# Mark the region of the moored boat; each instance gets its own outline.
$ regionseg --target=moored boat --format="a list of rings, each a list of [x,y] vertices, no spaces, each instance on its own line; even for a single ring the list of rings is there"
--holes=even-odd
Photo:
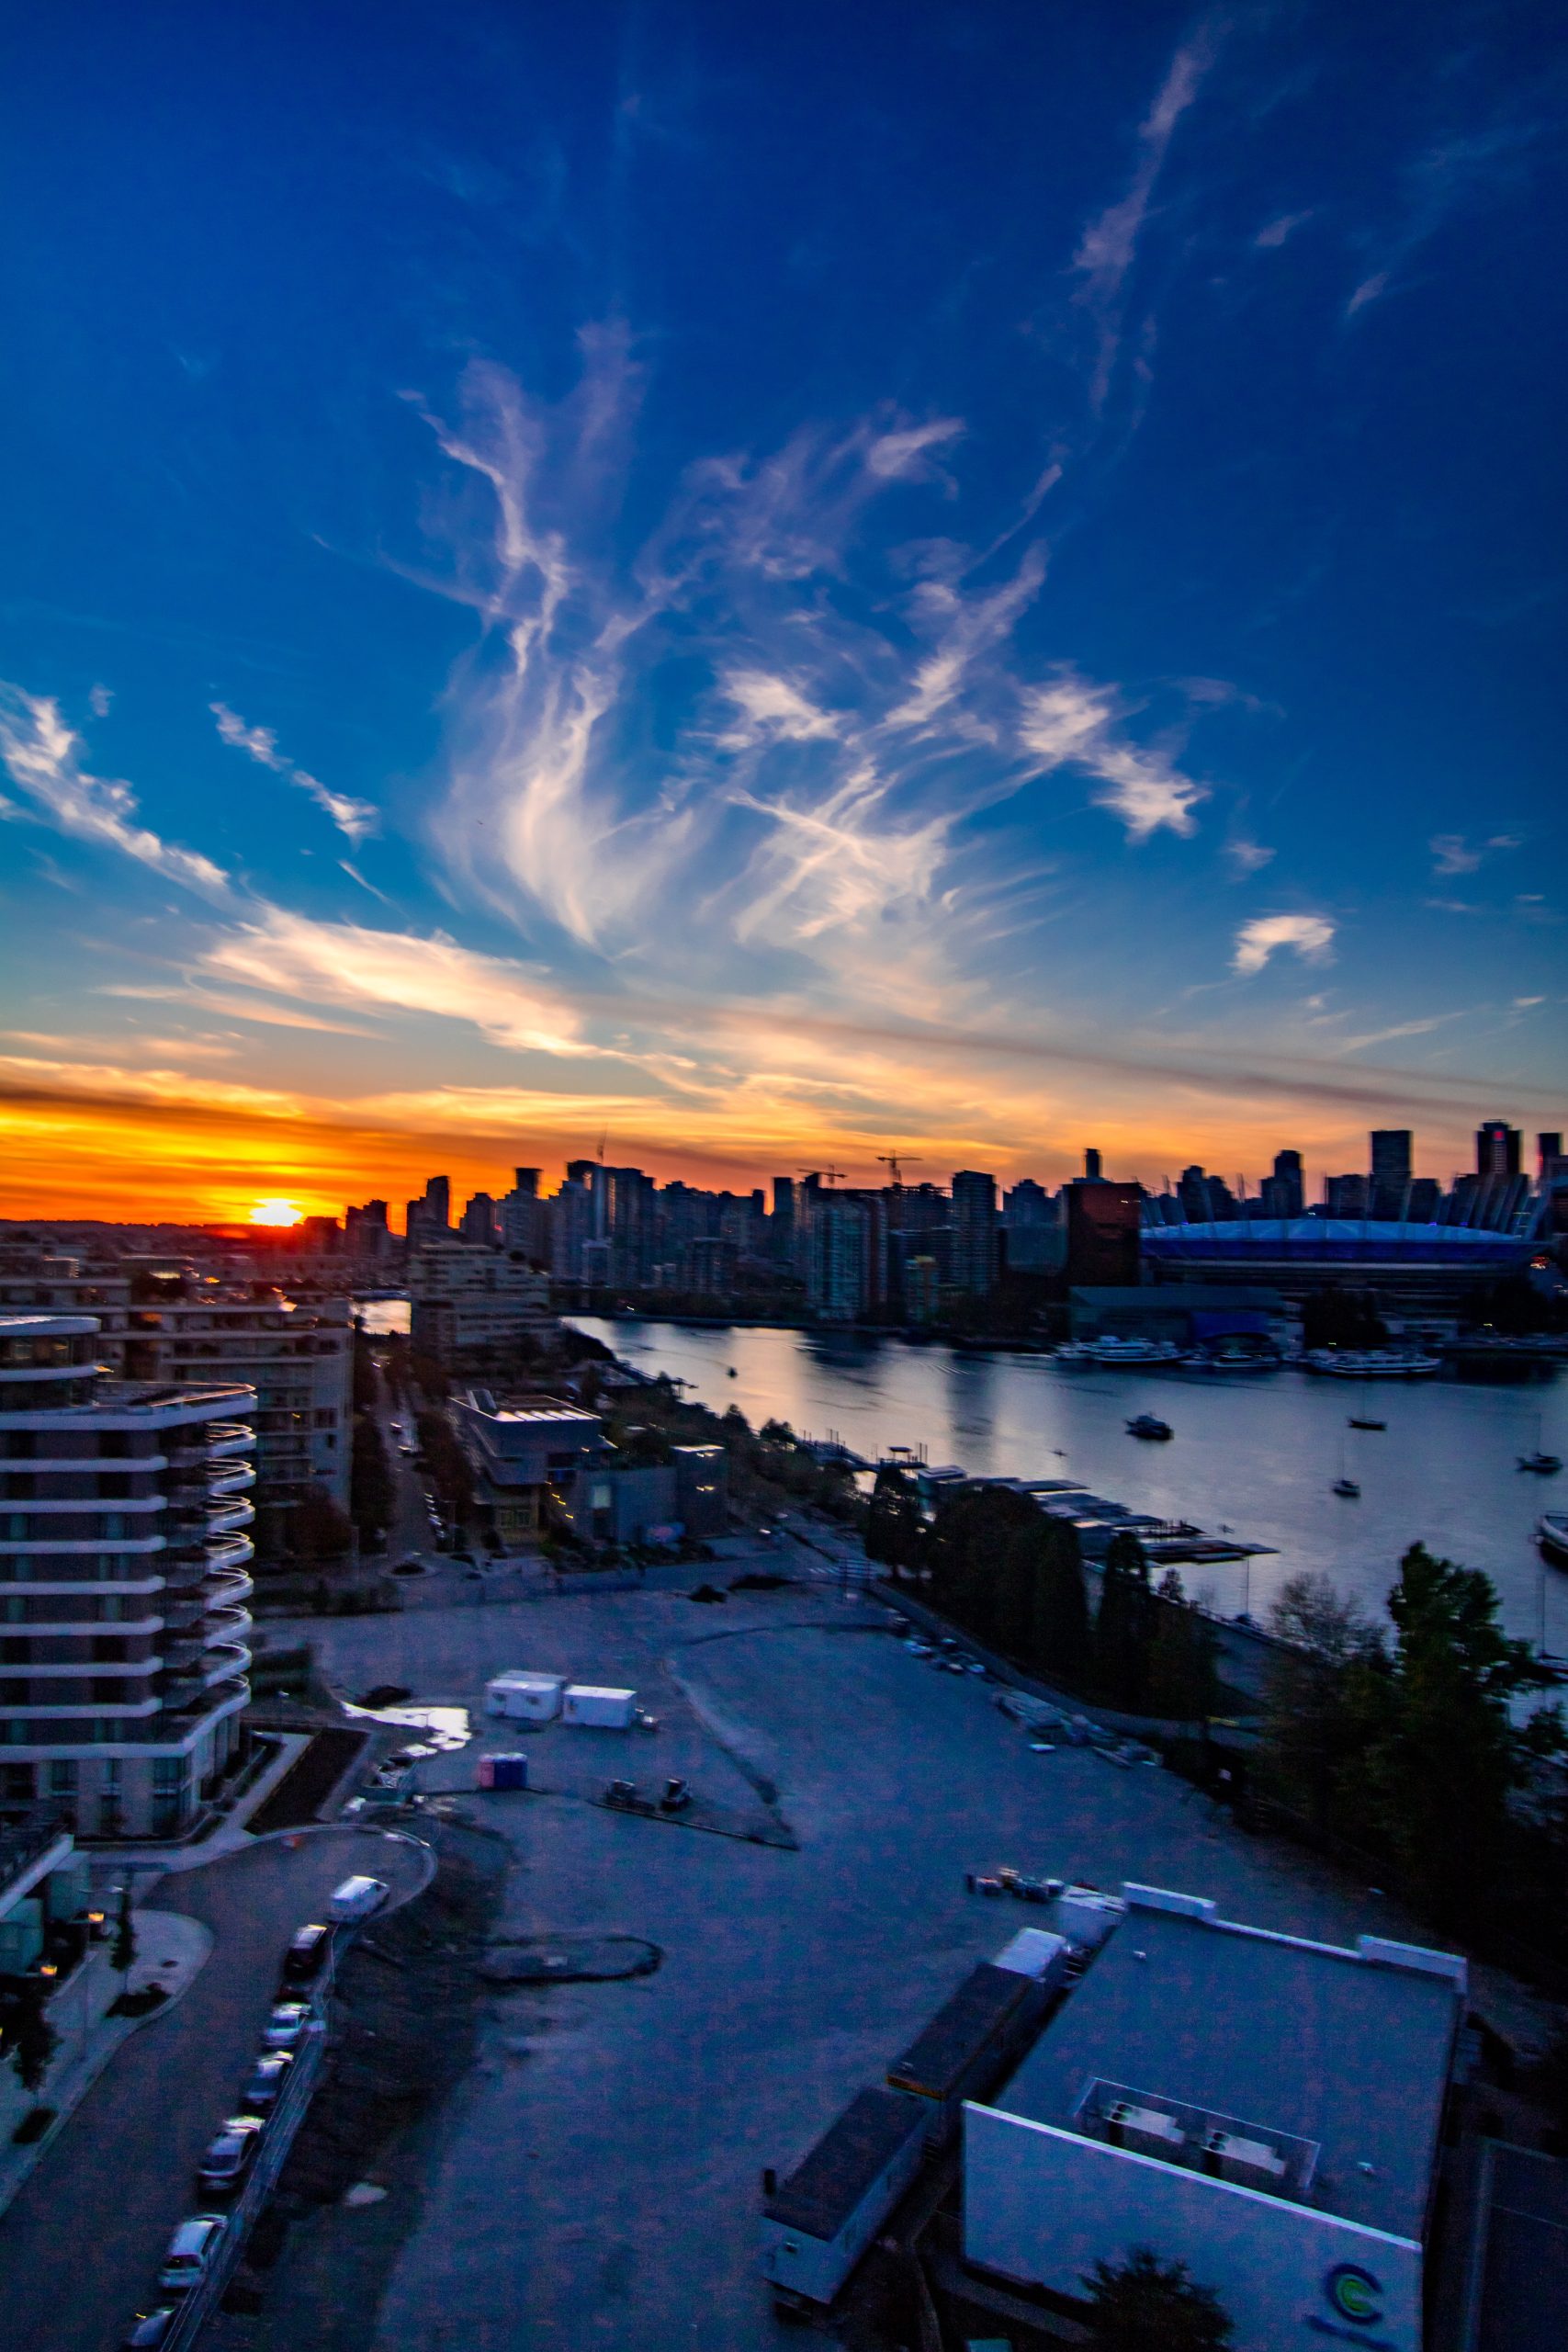
[[[1537,1525],[1537,1541],[1543,1556],[1557,1566],[1568,1568],[1568,1512],[1550,1512],[1542,1515]]]
[[[1127,1420],[1125,1426],[1128,1432],[1138,1438],[1151,1440],[1168,1440],[1174,1435],[1171,1426],[1157,1417],[1146,1412]]]

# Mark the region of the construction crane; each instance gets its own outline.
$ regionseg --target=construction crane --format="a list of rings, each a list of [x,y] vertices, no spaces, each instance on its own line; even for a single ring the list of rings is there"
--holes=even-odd
[[[826,1180],[830,1189],[836,1181],[843,1177],[848,1172],[840,1169],[829,1165],[825,1167],[810,1169],[802,1167],[796,1171],[804,1178],[817,1176]]]
[[[902,1190],[901,1159],[897,1153],[876,1155],[878,1162],[889,1168],[893,1189]],[[907,1156],[908,1164],[919,1164],[919,1156]]]

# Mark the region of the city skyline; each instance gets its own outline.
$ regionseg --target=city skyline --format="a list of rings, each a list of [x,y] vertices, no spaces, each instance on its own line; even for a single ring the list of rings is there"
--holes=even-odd
[[[243,1220],[269,1200],[325,1215],[369,1191],[400,1202],[438,1165],[471,1192],[514,1159],[591,1155],[738,1189],[813,1162],[1070,1177],[1090,1136],[1119,1175],[1156,1187],[1188,1160],[1259,1181],[1283,1138],[1317,1170],[1353,1169],[1369,1126],[1413,1126],[1418,1174],[1448,1181],[1498,1108],[1528,1133],[1562,1124],[1562,567],[1554,527],[1564,75],[1526,12],[1442,6],[1404,29],[1396,71],[1348,10],[1314,10],[1309,52],[1293,21],[1156,7],[1099,41],[1066,9],[797,17],[787,50],[723,11],[381,27],[371,80],[345,19],[314,27],[309,75],[282,19],[208,45],[106,12],[41,31],[10,91],[12,201],[37,227],[13,284],[0,726],[7,1026],[0,1035],[0,1214]]]

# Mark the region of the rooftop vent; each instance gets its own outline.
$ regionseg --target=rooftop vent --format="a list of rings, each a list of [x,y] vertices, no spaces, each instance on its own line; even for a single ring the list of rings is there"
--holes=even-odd
[[[1073,2127],[1082,2133],[1134,2154],[1204,2174],[1259,2192],[1309,2202],[1319,2154],[1318,2143],[1250,2121],[1099,2077],[1089,2083],[1073,2114]]]

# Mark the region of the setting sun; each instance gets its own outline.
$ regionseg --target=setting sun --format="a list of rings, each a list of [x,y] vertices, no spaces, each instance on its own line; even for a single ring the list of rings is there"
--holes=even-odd
[[[302,1212],[290,1201],[281,1198],[268,1198],[257,1202],[250,1214],[250,1221],[253,1225],[272,1227],[291,1227],[302,1222]]]

